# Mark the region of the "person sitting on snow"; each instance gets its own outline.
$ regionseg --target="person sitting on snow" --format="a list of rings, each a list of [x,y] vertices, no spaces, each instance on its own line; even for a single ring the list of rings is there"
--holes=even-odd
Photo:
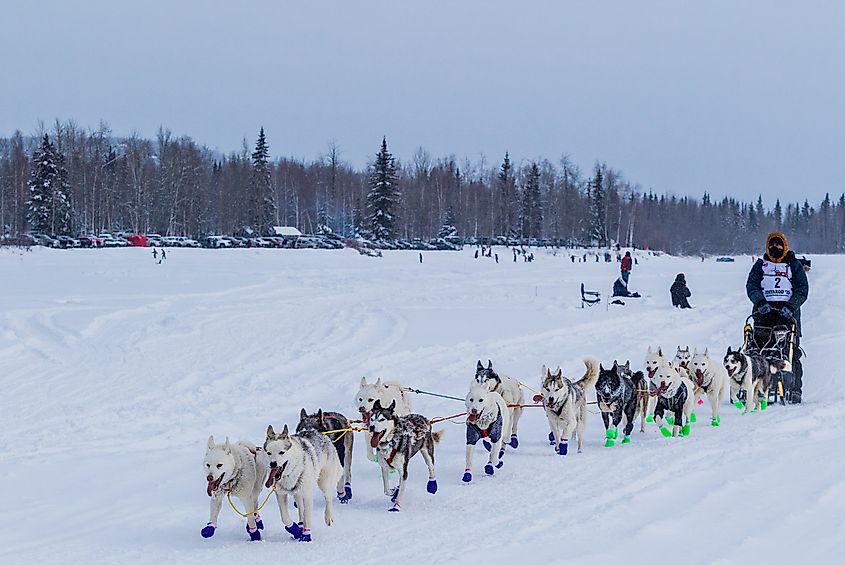
[[[628,289],[627,284],[621,276],[614,282],[613,288],[613,297],[621,296],[619,297],[639,298],[640,296],[638,292],[631,293]]]
[[[692,295],[686,284],[685,276],[682,272],[676,276],[675,282],[670,286],[670,292],[673,306],[683,309],[692,307],[686,299]]]

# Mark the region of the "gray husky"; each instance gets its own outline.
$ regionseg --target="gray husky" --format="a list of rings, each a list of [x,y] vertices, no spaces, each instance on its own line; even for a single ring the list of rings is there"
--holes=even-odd
[[[224,444],[216,444],[211,435],[207,443],[207,450],[204,461],[207,483],[207,495],[211,497],[210,510],[210,520],[200,533],[203,537],[208,538],[214,535],[224,495],[233,495],[240,499],[247,513],[247,531],[252,541],[257,541],[261,539],[260,531],[263,527],[262,520],[255,510],[258,506],[258,498],[269,471],[270,464],[267,455],[258,448],[246,442],[242,442],[232,445],[227,438]]]
[[[586,367],[586,372],[580,380],[573,382],[563,376],[560,368],[553,374],[549,369],[545,369],[542,384],[542,394],[545,410],[549,423],[551,432],[550,437],[556,447],[556,452],[560,455],[568,455],[568,442],[572,435],[577,436],[578,446],[578,452],[582,452],[586,420],[586,393],[588,389],[594,386],[599,375],[598,362],[592,358],[586,358],[584,362]]]
[[[730,400],[738,408],[748,412],[750,407],[754,405],[753,411],[767,408],[768,393],[772,383],[772,376],[781,370],[789,370],[789,364],[781,361],[769,361],[757,352],[744,353],[739,350],[732,350],[730,345],[723,360],[723,364],[730,378]],[[739,397],[740,390],[745,391],[745,401],[744,406]]]
[[[275,491],[285,529],[297,540],[311,542],[311,535],[314,489],[319,488],[325,499],[325,523],[330,526],[333,522],[332,491],[342,474],[342,469],[336,451],[327,436],[310,429],[293,435],[289,434],[286,424],[281,434],[276,434],[272,426],[268,426],[264,449],[270,461],[270,473],[265,485]],[[299,523],[293,522],[289,514],[287,499],[289,495],[293,496],[299,513]]]
[[[408,477],[408,463],[419,451],[428,467],[429,475],[427,491],[434,495],[437,490],[434,462],[434,447],[445,432],[444,430],[432,433],[430,421],[420,414],[410,414],[400,417],[395,413],[396,404],[394,400],[386,408],[377,400],[374,405],[369,423],[369,430],[371,434],[371,447],[376,450],[381,468],[385,496],[391,497],[392,505],[388,511],[398,512],[404,497],[405,488]],[[389,473],[392,469],[399,471],[399,485],[391,490],[389,484]]]
[[[633,373],[630,368],[630,360],[624,365],[620,365],[615,360],[612,369],[604,369],[600,364],[599,369],[599,376],[595,386],[599,408],[601,412],[606,431],[605,447],[613,447],[618,436],[618,427],[624,418],[624,432],[623,445],[631,442],[630,436],[637,413],[643,411],[641,422],[646,418],[644,413],[647,403],[640,400],[647,395],[644,373],[640,371]]]
[[[295,432],[298,434],[307,430],[312,430],[325,435],[332,441],[336,450],[343,472],[341,477],[337,484],[337,496],[340,503],[346,505],[352,498],[351,480],[352,476],[352,460],[354,435],[351,431],[350,422],[345,416],[336,412],[324,412],[320,409],[316,414],[308,415],[304,408],[300,411],[300,421]]]

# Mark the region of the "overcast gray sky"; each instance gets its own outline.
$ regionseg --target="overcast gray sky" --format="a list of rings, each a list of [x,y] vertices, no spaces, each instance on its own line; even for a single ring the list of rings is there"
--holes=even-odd
[[[92,128],[103,118],[119,136],[134,131],[151,137],[160,125],[226,152],[237,149],[245,136],[253,143],[260,125],[266,129],[273,154],[312,159],[325,152],[330,139],[338,141],[346,161],[362,167],[386,134],[392,151],[406,161],[420,145],[436,156],[453,155],[499,162],[507,149],[517,160],[546,157],[554,161],[564,152],[585,169],[599,159],[623,171],[626,177],[656,191],[699,196],[705,191],[751,199],[761,192],[769,206],[776,197],[791,201],[845,191],[841,161],[845,140],[845,1],[675,0],[649,1],[413,0],[204,1],[2,0],[0,7],[0,135],[35,131],[38,120],[72,119]]]

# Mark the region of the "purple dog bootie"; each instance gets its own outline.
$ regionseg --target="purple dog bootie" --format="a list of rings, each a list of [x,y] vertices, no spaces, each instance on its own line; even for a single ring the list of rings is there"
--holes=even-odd
[[[250,537],[251,542],[252,541],[260,541],[261,539],[261,535],[260,531],[257,527],[255,528],[250,528],[247,524],[246,530]]]
[[[563,440],[559,443],[558,448],[558,454],[562,456],[564,456],[568,454],[568,442],[567,440]]]
[[[438,487],[436,479],[430,479],[427,484],[427,491],[431,494],[435,494],[437,491]]]
[[[294,537],[292,538],[299,540],[303,534],[303,529],[298,523],[294,522],[289,526],[285,526],[286,531]]]
[[[205,538],[209,538],[213,536],[217,527],[216,523],[209,522],[201,531],[201,535]]]

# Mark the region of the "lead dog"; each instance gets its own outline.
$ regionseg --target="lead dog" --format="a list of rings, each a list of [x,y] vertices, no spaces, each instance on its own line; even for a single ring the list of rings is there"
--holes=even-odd
[[[703,392],[707,395],[711,410],[711,426],[720,426],[720,405],[728,388],[728,375],[724,366],[712,360],[709,356],[709,351],[706,347],[704,353],[698,353],[697,348],[688,363],[689,368],[695,387],[694,398],[696,406]]]
[[[269,471],[269,460],[266,454],[253,445],[244,441],[231,445],[227,437],[224,444],[215,444],[213,436],[208,436],[207,449],[204,461],[207,483],[207,493],[210,498],[210,520],[200,533],[205,538],[213,537],[217,526],[217,522],[224,495],[233,495],[240,499],[247,512],[247,531],[252,541],[261,540],[260,530],[264,528],[261,518],[255,510],[258,506],[258,498]]]
[[[368,425],[375,402],[380,401],[383,407],[395,402],[395,413],[401,417],[411,413],[411,404],[402,387],[399,383],[392,382],[382,383],[380,377],[375,383],[369,384],[364,376],[360,382],[360,388],[356,397],[356,404],[364,425]],[[376,461],[369,432],[365,432],[366,436],[367,456],[371,461]]]
[[[492,361],[488,360],[488,366],[484,367],[480,360],[478,360],[475,377],[475,381],[481,384],[491,381],[494,383],[491,389],[501,395],[508,405],[510,405],[511,419],[510,441],[505,443],[515,449],[518,447],[518,422],[522,414],[523,410],[522,406],[525,402],[523,393],[518,381],[506,375],[497,373],[493,370]]]
[[[329,527],[333,523],[332,492],[342,474],[342,470],[336,451],[327,436],[310,429],[290,435],[286,424],[281,434],[276,434],[271,425],[267,429],[264,450],[269,458],[270,472],[265,485],[274,489],[285,529],[298,541],[311,542],[314,489],[319,488],[325,499],[325,522]],[[288,512],[288,496],[293,496],[299,515],[299,523],[293,522]]]
[[[738,409],[743,409],[743,405],[738,396],[741,390],[746,391],[744,413],[749,412],[749,406],[754,402],[754,411],[767,408],[768,392],[772,382],[772,376],[781,370],[788,370],[788,363],[777,361],[773,362],[756,353],[744,353],[739,350],[732,350],[730,345],[722,362],[730,378],[730,400]]]
[[[624,417],[624,433],[623,444],[631,443],[630,436],[638,411],[642,410],[641,391],[645,385],[645,379],[642,372],[632,373],[629,360],[625,365],[620,365],[615,360],[612,369],[604,369],[600,364],[598,378],[595,385],[598,404],[606,430],[606,436],[605,447],[613,447],[618,436],[618,427]]]
[[[396,404],[394,400],[386,408],[377,400],[374,405],[369,425],[371,436],[371,446],[376,450],[381,468],[385,496],[390,496],[393,504],[388,511],[398,512],[404,499],[404,492],[408,477],[408,463],[418,452],[422,454],[429,471],[429,479],[426,490],[431,494],[435,494],[437,490],[434,462],[434,447],[445,432],[442,430],[432,433],[430,421],[417,413],[400,416],[395,412]],[[389,484],[389,470],[399,470],[399,485],[391,491]]]
[[[479,439],[485,438],[490,442],[491,446],[488,462],[485,466],[485,474],[494,475],[494,468],[501,468],[502,464],[500,458],[504,455],[503,440],[504,431],[509,429],[510,412],[504,399],[497,392],[490,390],[490,381],[486,384],[480,384],[473,381],[465,400],[467,412],[466,429],[466,466],[462,481],[467,483],[472,481],[472,464],[474,448]]]
[[[586,358],[584,362],[586,367],[586,372],[580,380],[573,382],[563,376],[560,367],[554,374],[547,368],[542,383],[542,394],[544,405],[556,451],[560,455],[568,455],[568,442],[572,435],[577,436],[578,446],[578,453],[582,452],[586,421],[586,391],[595,384],[599,374],[598,362],[592,358]]]
[[[300,414],[300,420],[295,432],[298,434],[307,430],[312,430],[327,436],[332,442],[343,470],[341,477],[337,484],[337,498],[341,504],[347,504],[352,498],[351,478],[352,474],[352,461],[354,437],[349,420],[342,414],[335,412],[324,412],[320,409],[316,414],[308,415],[303,407]]]

